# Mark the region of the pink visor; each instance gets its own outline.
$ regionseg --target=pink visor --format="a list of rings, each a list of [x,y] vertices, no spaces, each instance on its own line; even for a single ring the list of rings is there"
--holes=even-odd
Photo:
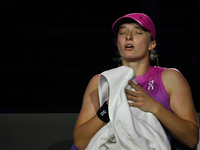
[[[128,23],[134,20],[138,23],[145,28],[149,30],[154,40],[155,40],[156,36],[156,32],[154,24],[152,21],[150,17],[145,14],[141,13],[130,13],[132,14],[128,14],[124,16],[123,16],[116,20],[112,26],[112,30],[116,33],[118,33],[119,28],[121,24],[126,23]]]

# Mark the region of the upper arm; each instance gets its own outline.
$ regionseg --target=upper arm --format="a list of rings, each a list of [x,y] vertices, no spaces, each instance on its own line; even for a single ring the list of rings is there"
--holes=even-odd
[[[81,110],[78,117],[75,127],[75,129],[78,128],[78,127],[86,122],[96,115],[96,113],[98,110],[100,106],[99,105],[98,91],[98,87],[99,75],[95,75],[90,81],[85,91],[82,104]]]
[[[195,109],[194,106],[192,97],[192,93],[189,85],[187,81],[179,71],[174,69],[166,69],[165,71],[164,69],[162,76],[164,85],[169,95],[170,99],[170,105],[172,112],[181,118],[185,120],[191,121],[193,123],[198,126]]]

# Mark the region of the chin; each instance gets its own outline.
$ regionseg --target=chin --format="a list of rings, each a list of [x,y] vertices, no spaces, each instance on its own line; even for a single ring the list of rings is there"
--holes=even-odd
[[[128,57],[122,59],[125,60],[127,62],[134,62],[136,60],[133,58],[126,58]]]

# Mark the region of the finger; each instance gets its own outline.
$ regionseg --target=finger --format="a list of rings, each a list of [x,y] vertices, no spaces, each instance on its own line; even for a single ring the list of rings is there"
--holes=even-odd
[[[129,100],[136,102],[138,101],[137,97],[129,95],[126,95],[128,101]]]
[[[129,104],[128,102],[129,106],[134,107],[138,107],[138,103],[134,102],[130,103]]]
[[[134,91],[127,89],[125,89],[125,93],[132,96],[137,97],[138,95],[138,93]]]
[[[130,79],[128,82],[129,86],[130,84],[132,88],[133,87],[136,91],[140,89],[140,86],[132,81]]]

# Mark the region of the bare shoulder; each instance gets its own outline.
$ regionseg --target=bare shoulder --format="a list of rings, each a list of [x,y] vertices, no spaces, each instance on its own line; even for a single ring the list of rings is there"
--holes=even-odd
[[[74,128],[76,128],[90,119],[95,116],[98,109],[99,109],[99,105],[98,90],[99,75],[96,75],[92,77],[88,84],[83,97],[82,105],[81,110],[79,114],[79,116],[77,120],[76,127]]]
[[[192,93],[189,84],[181,72],[176,69],[167,69],[163,71],[162,77],[164,85],[168,94],[170,98],[170,106],[173,112],[173,113],[186,120],[188,120],[194,123],[195,124],[197,124],[196,116],[195,112],[194,103],[193,105]]]
[[[163,77],[163,79],[169,79],[167,80],[178,78],[176,79],[184,78],[181,72],[178,70],[174,68],[168,68],[164,70],[162,75]]]
[[[99,74],[95,75],[91,78],[91,79],[88,85],[89,86],[91,86],[95,88],[98,87],[99,78]]]
[[[165,69],[162,74],[162,79],[165,87],[169,95],[172,91],[173,90],[175,89],[173,88],[189,88],[189,85],[187,81],[180,71],[174,68],[167,68],[169,69]]]
[[[93,76],[88,84],[88,85],[85,91],[83,99],[82,109],[86,109],[84,108],[91,110],[89,109],[94,109],[95,112],[98,108],[96,107],[100,107],[96,105],[99,104],[98,93],[98,87],[99,79],[99,75],[94,75],[96,76]]]

